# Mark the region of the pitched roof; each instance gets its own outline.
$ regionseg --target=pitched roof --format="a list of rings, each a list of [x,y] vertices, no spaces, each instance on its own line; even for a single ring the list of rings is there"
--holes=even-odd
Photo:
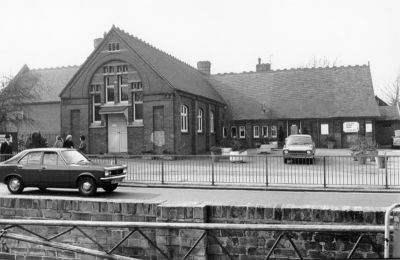
[[[400,116],[398,108],[395,106],[379,106],[379,110],[381,115],[381,120],[400,120]]]
[[[69,66],[65,67],[46,68],[36,69],[30,69],[30,72],[38,78],[38,83],[33,87],[33,91],[39,94],[37,98],[30,102],[47,102],[60,101],[59,94],[76,72],[79,68],[79,66]]]
[[[217,101],[221,103],[225,103],[220,95],[209,81],[209,76],[206,76],[196,69],[172,56],[129,34],[118,28],[114,27],[110,30],[115,30],[120,37],[125,40],[128,45],[137,53],[139,54],[144,61],[148,64],[174,88],[185,92],[190,93]]]
[[[379,109],[375,100],[369,66],[357,66],[281,70],[262,72],[254,72],[234,74],[218,74],[212,76],[216,84],[214,84],[217,89],[231,108],[233,119],[237,120],[252,119],[265,119],[269,118],[280,119],[321,118],[350,117],[380,117]]]

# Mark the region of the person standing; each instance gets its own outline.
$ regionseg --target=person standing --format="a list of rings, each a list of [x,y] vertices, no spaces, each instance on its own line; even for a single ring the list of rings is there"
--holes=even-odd
[[[56,140],[53,146],[55,148],[62,148],[63,146],[63,141],[61,137],[61,136],[58,135],[56,138]]]
[[[85,137],[86,136],[82,135],[80,137],[80,143],[78,148],[80,152],[85,153],[86,153],[86,144]]]
[[[10,135],[8,134],[7,133],[5,137],[6,141],[5,141],[1,144],[0,153],[1,154],[3,155],[1,159],[3,160],[7,160],[12,157],[12,148],[10,140]]]
[[[66,148],[74,148],[74,145],[72,141],[72,135],[67,135],[66,139],[63,144],[63,147]]]

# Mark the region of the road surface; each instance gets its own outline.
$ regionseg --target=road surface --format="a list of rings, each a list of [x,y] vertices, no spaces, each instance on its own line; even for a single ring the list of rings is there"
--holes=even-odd
[[[197,189],[179,188],[158,188],[136,187],[118,187],[114,193],[110,194],[106,194],[100,189],[95,197],[83,198],[87,200],[117,201],[121,202],[148,203],[159,203],[164,202],[173,203],[196,204],[231,205],[255,205],[272,206],[277,205],[308,206],[326,206],[338,207],[342,206],[359,207],[386,207],[400,202],[400,193],[377,193],[349,192],[296,191],[248,190]],[[0,184],[0,197],[30,197],[58,199],[82,200],[77,190],[52,189],[42,192],[34,188],[26,188],[21,195],[13,195],[9,193],[5,185]]]

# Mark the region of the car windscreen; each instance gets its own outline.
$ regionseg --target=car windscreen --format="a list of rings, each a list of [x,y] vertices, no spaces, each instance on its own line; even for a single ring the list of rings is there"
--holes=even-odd
[[[68,164],[86,163],[87,163],[90,161],[81,153],[77,151],[73,150],[68,150],[66,151],[62,151],[62,154],[65,160]]]
[[[287,145],[307,145],[312,144],[312,140],[310,136],[292,136],[287,139]]]
[[[395,137],[400,137],[400,130],[395,130],[394,133],[395,133]]]

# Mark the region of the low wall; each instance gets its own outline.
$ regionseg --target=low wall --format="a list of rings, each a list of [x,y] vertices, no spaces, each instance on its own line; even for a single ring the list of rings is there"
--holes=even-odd
[[[11,219],[51,219],[105,221],[183,222],[210,223],[261,223],[354,224],[384,225],[384,209],[340,208],[325,208],[321,207],[305,208],[278,205],[274,207],[254,206],[235,206],[192,204],[144,203],[132,203],[116,201],[99,201],[95,199],[86,200],[72,199],[73,200],[20,197],[0,198],[0,217]],[[333,233],[305,232],[292,232],[293,240],[304,258],[316,259],[327,258],[345,258],[352,248],[359,235],[355,233],[337,234]],[[234,259],[263,259],[272,247],[280,232],[252,231],[226,231],[215,230],[211,231],[234,257]],[[172,259],[182,258],[203,232],[202,230],[144,230],[145,235],[150,238]],[[2,248],[3,254],[8,247],[11,259],[22,259],[27,255],[26,259],[95,259],[94,257],[78,255],[77,253],[52,249],[7,239],[2,239]],[[142,259],[165,259],[136,231],[115,253]],[[129,232],[127,229],[114,229],[95,228],[83,230],[106,248],[111,248]],[[214,240],[206,236],[192,253],[192,259],[225,259],[222,250]],[[77,231],[73,231],[55,240],[95,249],[98,249],[89,239],[85,238]],[[297,258],[293,249],[287,240],[282,240],[273,253],[273,258]],[[374,251],[371,245],[367,243],[361,243],[360,247],[355,254],[354,258],[369,258],[378,256]],[[66,229],[61,227],[47,227],[31,226],[30,229],[48,237]],[[378,245],[378,249],[383,253],[383,234],[376,234],[370,238]],[[25,232],[14,228],[10,232],[28,234]],[[20,258],[11,258],[17,254]]]

